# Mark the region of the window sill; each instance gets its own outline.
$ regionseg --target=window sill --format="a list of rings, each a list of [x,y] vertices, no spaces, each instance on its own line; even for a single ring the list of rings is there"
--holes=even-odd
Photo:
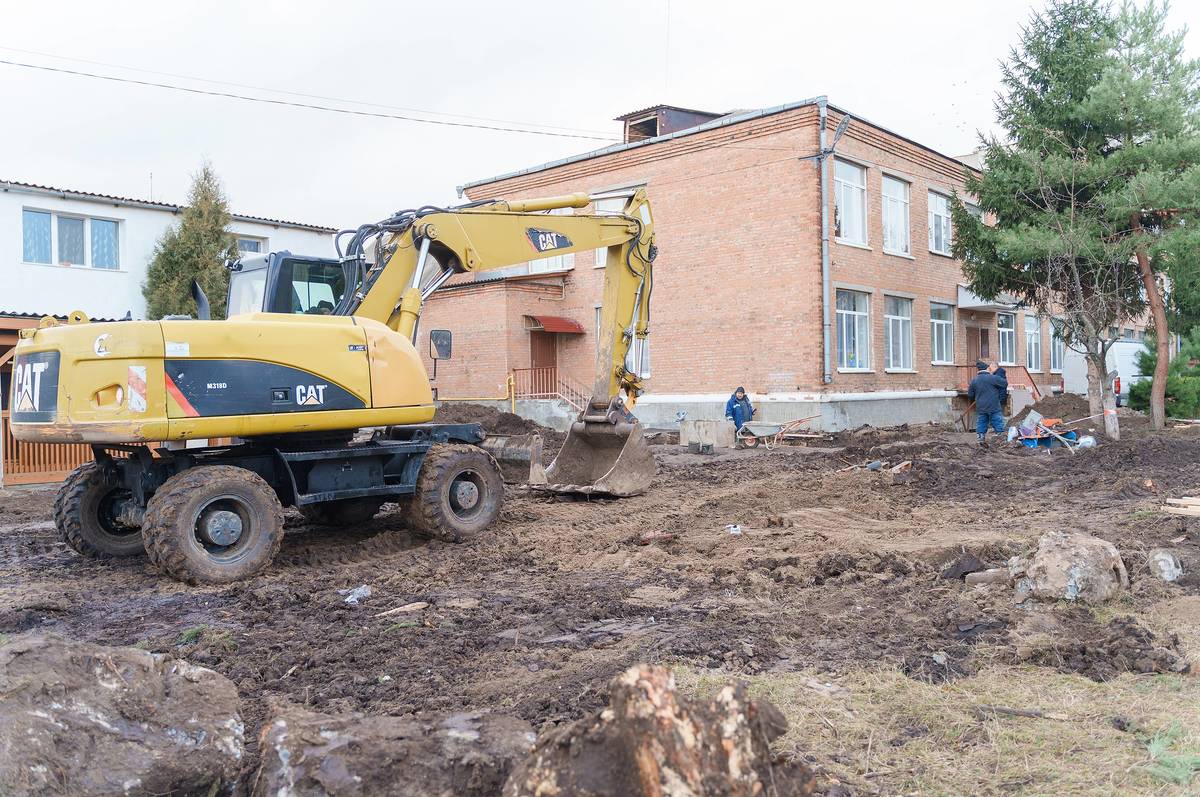
[[[953,253],[949,252],[943,252],[936,250],[929,249],[930,254],[931,254],[943,257],[950,259],[954,259]]]
[[[904,369],[886,368],[884,373],[891,374],[914,374],[919,373],[914,369]]]
[[[1041,374],[1044,372],[1040,369],[1031,369],[1027,367],[1026,368],[1027,372],[1031,374]]]
[[[883,252],[885,255],[907,259],[915,261],[916,258],[912,254],[896,251],[892,251],[884,249]]]
[[[67,264],[39,263],[26,261],[22,261],[22,265],[66,270],[113,273],[128,273],[126,269],[100,267],[77,264]]]
[[[1003,367],[1016,367],[1018,363],[1012,362],[997,361],[997,365]]]
[[[956,363],[945,361],[932,361],[929,363],[933,366],[950,367],[954,367]]]
[[[871,374],[875,373],[874,369],[865,368],[861,369],[857,368],[840,368],[836,369],[838,373],[847,374]]]
[[[1051,369],[1049,373],[1052,375],[1062,375],[1063,371],[1061,369],[1055,370],[1056,369]]]
[[[839,238],[834,238],[836,244],[861,249],[867,251],[874,251],[867,243],[859,243]]]

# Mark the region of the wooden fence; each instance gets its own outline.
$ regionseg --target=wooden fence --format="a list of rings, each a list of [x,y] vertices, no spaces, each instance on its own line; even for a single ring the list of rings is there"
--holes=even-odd
[[[76,466],[93,459],[90,445],[83,444],[31,443],[17,440],[12,436],[8,410],[0,413],[0,454],[2,458],[2,484],[7,485],[61,482]]]

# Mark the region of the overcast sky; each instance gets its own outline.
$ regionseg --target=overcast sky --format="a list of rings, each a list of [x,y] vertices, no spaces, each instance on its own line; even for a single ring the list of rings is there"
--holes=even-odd
[[[978,131],[991,128],[999,60],[1005,57],[1033,6],[1027,2],[848,0],[827,3],[685,0],[538,2],[283,2],[150,2],[69,1],[4,3],[0,59],[213,91],[471,124],[542,129],[617,140],[621,129],[614,116],[661,102],[714,111],[765,107],[823,94],[839,106],[951,155],[975,149]],[[453,202],[456,185],[603,146],[605,141],[425,124],[280,106],[0,65],[0,178],[131,197],[150,197],[163,201],[183,202],[191,174],[205,157],[215,165],[236,212],[344,227],[378,219],[399,208]],[[1175,0],[1172,23],[1200,29],[1200,0]],[[1200,56],[1199,31],[1191,31],[1188,51]]]

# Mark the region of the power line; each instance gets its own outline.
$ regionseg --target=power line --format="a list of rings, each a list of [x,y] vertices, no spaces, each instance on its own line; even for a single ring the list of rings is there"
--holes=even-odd
[[[234,99],[251,102],[301,108],[357,116],[389,119],[442,126],[519,133],[560,138],[584,139],[616,142],[614,137],[497,126],[485,124],[421,118],[410,116],[341,108],[279,99],[255,97],[227,92],[222,92],[133,79],[0,59],[0,64],[36,70],[129,84],[153,87],[194,94]]]
[[[38,51],[0,46],[0,50],[106,67],[139,73],[169,77],[245,89],[275,93],[304,98],[408,112],[512,125],[601,134],[607,132],[593,129],[485,117],[436,111],[307,93],[193,76],[184,74],[146,69],[119,64],[71,57]]]

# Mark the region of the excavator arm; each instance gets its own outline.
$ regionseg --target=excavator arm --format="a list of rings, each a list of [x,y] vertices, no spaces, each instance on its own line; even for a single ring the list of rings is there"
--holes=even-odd
[[[362,275],[358,289],[349,294],[339,312],[379,321],[415,342],[423,301],[455,274],[494,270],[529,261],[583,251],[606,250],[605,275],[600,318],[598,355],[589,405],[583,412],[581,421],[614,423],[632,420],[628,413],[644,388],[636,370],[627,368],[628,354],[648,332],[650,299],[653,286],[652,266],[655,255],[653,221],[644,189],[633,191],[619,215],[551,215],[546,212],[562,208],[584,209],[591,201],[585,193],[522,201],[484,201],[453,209],[428,208],[396,214],[389,220],[357,229],[344,259],[354,262]],[[368,240],[375,241],[375,265],[366,265]]]

